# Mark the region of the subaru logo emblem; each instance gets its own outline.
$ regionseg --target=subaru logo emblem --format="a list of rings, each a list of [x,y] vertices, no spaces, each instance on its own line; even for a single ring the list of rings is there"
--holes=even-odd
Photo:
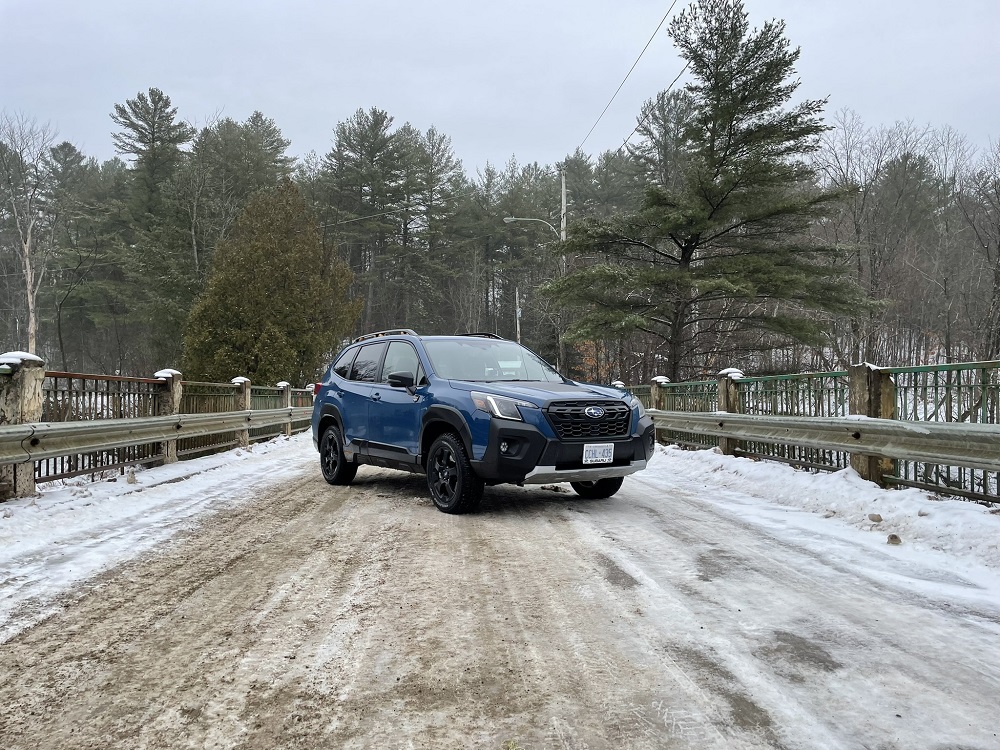
[[[590,406],[585,409],[584,413],[590,418],[597,419],[603,417],[606,411],[601,407],[597,406]]]

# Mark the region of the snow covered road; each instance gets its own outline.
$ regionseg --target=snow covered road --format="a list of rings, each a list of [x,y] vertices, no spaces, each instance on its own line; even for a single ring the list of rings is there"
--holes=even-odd
[[[421,477],[365,468],[349,489],[324,484],[307,435],[240,453],[139,473],[137,485],[102,483],[47,492],[39,499],[0,506],[0,747],[453,748],[1000,748],[996,695],[1000,694],[1000,517],[969,503],[929,501],[922,493],[879,491],[847,472],[825,477],[715,455],[666,450],[609,501],[581,501],[563,488],[490,488],[478,514],[453,518],[434,510]],[[903,536],[902,546],[886,545],[890,531]]]

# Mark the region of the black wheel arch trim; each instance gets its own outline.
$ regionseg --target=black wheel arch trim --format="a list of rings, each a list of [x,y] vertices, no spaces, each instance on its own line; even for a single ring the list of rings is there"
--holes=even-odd
[[[360,452],[357,446],[347,441],[345,434],[342,415],[336,406],[328,403],[323,403],[320,409],[320,416],[318,424],[322,425],[325,419],[332,417],[338,428],[341,434],[342,449],[346,459],[351,461],[355,461]],[[322,434],[319,434],[318,440],[322,440]]]
[[[470,461],[473,455],[471,431],[463,416],[459,410],[453,407],[437,404],[428,408],[423,416],[419,441],[421,448],[420,459],[421,463],[424,458],[424,449],[425,435],[428,427],[434,423],[444,422],[453,428],[459,435]]]

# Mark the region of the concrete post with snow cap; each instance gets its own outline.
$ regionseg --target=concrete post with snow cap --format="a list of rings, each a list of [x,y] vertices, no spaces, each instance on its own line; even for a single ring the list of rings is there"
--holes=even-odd
[[[251,383],[250,379],[242,376],[238,376],[229,381],[238,386],[235,398],[235,411],[248,411],[252,409],[251,390]],[[235,432],[237,441],[240,448],[247,449],[250,443],[249,427]]]
[[[744,373],[737,368],[726,368],[717,373],[718,412],[742,413],[742,407],[737,380],[744,377]],[[733,438],[719,437],[719,446],[722,453],[726,455],[734,455],[739,445],[739,440]]]
[[[159,416],[174,416],[180,413],[183,393],[182,375],[179,371],[168,368],[155,373],[153,377],[164,381],[164,385],[160,395],[158,412]],[[173,463],[178,461],[177,440],[168,440],[161,445],[165,464]]]
[[[896,419],[896,393],[895,384],[890,374],[869,363],[849,365],[849,414],[884,419]],[[896,470],[896,461],[888,458],[852,453],[850,459],[851,465],[862,478],[884,486],[886,476],[894,474]]]
[[[40,422],[42,418],[43,397],[42,388],[45,372],[43,360],[35,355],[18,350],[0,355],[0,425],[30,424]],[[29,460],[26,453],[24,463],[0,466],[0,500],[34,495],[36,491],[34,472],[34,462]]]
[[[292,403],[291,384],[286,381],[281,381],[276,384],[276,387],[283,389],[283,404],[282,408],[291,409]],[[291,437],[292,433],[292,422],[290,416],[288,422],[284,425],[283,434],[288,437]]]
[[[651,388],[651,397],[650,401],[652,408],[659,410],[665,410],[665,387],[671,382],[668,377],[660,375],[653,377],[650,384]]]

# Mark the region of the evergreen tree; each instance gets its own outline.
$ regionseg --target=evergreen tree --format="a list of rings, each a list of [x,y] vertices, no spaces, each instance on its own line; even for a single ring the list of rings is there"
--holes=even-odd
[[[159,214],[163,186],[174,173],[182,158],[181,147],[192,139],[195,130],[185,123],[176,121],[177,109],[171,106],[171,98],[156,88],[150,88],[148,93],[139,92],[135,98],[127,100],[125,104],[115,104],[111,118],[122,130],[111,135],[118,154],[134,157],[135,186],[133,209],[136,219],[143,225],[148,226],[150,221]]]
[[[645,151],[676,162],[663,168],[647,192],[642,210],[606,221],[590,221],[567,245],[578,254],[600,253],[604,259],[548,287],[560,301],[582,308],[576,335],[597,336],[610,331],[646,331],[666,343],[666,374],[673,378],[731,363],[724,359],[796,339],[818,340],[822,327],[802,310],[809,307],[844,311],[859,301],[853,287],[836,276],[826,258],[834,251],[809,236],[812,221],[824,215],[836,194],[816,190],[814,173],[803,157],[814,151],[824,127],[821,120],[822,100],[788,105],[799,83],[791,78],[800,51],[790,48],[781,21],[771,21],[751,31],[741,0],[699,0],[674,19],[668,31],[687,63],[692,81],[685,86],[685,100],[675,99],[674,113],[683,116],[679,143],[654,143]],[[663,138],[676,138],[677,128],[659,128]]]
[[[229,235],[217,248],[207,286],[191,312],[186,331],[184,371],[189,377],[222,382],[241,374],[258,383],[273,383],[284,380],[300,385],[313,381],[325,359],[329,357],[355,322],[361,305],[346,296],[352,274],[341,261],[328,257],[300,192],[289,180],[279,187],[253,196]]]

